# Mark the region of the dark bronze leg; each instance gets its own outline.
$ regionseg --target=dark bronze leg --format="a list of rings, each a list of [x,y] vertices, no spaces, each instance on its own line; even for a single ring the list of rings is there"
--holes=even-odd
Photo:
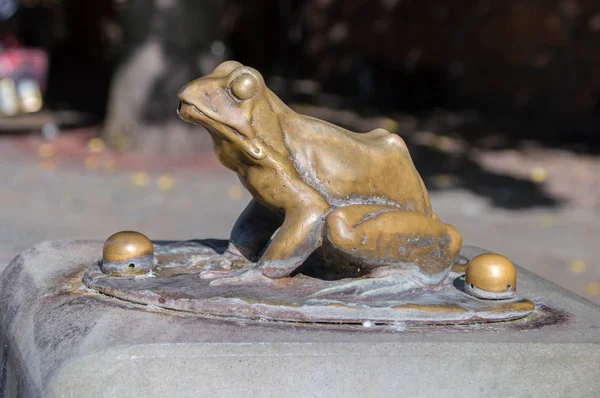
[[[265,247],[272,235],[283,222],[283,216],[272,211],[253,199],[249,203],[245,209],[238,218],[232,229],[228,251],[236,251],[250,261],[254,261],[255,259]]]

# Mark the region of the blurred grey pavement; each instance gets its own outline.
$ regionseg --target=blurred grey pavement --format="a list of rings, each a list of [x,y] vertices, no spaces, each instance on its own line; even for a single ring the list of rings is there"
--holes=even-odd
[[[11,138],[1,138],[0,143],[0,271],[20,251],[40,241],[52,239],[105,239],[114,232],[128,229],[143,232],[152,239],[226,238],[234,221],[251,197],[241,186],[235,174],[218,165],[193,168],[171,168],[167,170],[120,169],[116,167],[102,167],[96,158],[89,157],[77,162],[53,158],[53,152],[25,153]],[[434,208],[446,222],[453,224],[463,232],[465,242],[507,255],[516,263],[595,302],[600,304],[600,264],[597,260],[600,243],[600,213],[596,210],[566,205],[550,208],[511,210],[496,207],[487,199],[464,189],[453,189],[431,192]],[[214,158],[212,154],[203,155]]]

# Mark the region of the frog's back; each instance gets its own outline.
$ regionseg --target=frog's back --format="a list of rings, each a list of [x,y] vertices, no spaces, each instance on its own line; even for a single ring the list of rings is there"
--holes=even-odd
[[[286,144],[291,153],[300,178],[323,194],[332,205],[340,206],[351,203],[367,203],[390,204],[431,215],[429,198],[422,181],[414,165],[404,142],[400,137],[383,129],[377,129],[367,133],[356,133],[317,119],[308,117],[302,117],[294,121],[289,131],[285,132]]]

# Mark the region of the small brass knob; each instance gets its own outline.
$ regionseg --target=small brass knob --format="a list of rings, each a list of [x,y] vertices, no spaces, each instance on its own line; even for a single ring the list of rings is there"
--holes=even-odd
[[[468,264],[465,275],[465,291],[473,296],[484,299],[492,299],[496,300],[513,298],[516,294],[517,280],[516,270],[512,262],[504,256],[498,254],[486,253],[475,257]]]
[[[141,233],[133,231],[122,231],[112,235],[106,240],[103,250],[103,258],[101,266],[101,270],[106,274],[113,276],[126,276],[143,275],[149,273],[154,265],[154,248],[150,239]]]

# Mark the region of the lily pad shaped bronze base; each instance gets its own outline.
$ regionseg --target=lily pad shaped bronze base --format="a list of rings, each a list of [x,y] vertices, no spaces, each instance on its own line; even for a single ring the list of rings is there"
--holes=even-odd
[[[536,308],[533,302],[517,297],[507,300],[482,300],[465,293],[463,287],[464,265],[456,264],[446,281],[435,288],[394,291],[387,281],[372,279],[367,282],[373,288],[358,292],[338,291],[336,286],[346,286],[357,279],[323,280],[301,274],[277,280],[265,287],[264,283],[211,286],[209,280],[198,277],[201,272],[213,268],[210,264],[197,265],[194,259],[214,253],[216,257],[226,249],[227,241],[210,240],[155,244],[156,268],[151,275],[140,277],[109,276],[102,273],[98,264],[89,264],[83,279],[85,285],[104,294],[131,302],[206,315],[293,322],[365,324],[365,322],[386,323],[404,322],[418,324],[463,324],[514,320],[527,316]]]

